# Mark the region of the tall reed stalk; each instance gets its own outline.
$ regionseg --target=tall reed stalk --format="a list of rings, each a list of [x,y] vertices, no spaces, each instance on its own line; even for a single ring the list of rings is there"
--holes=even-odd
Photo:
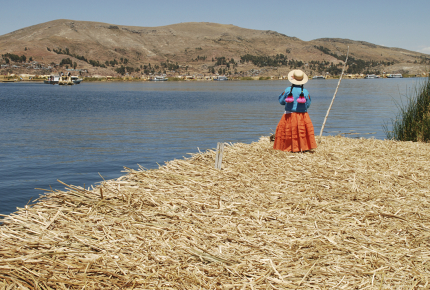
[[[397,104],[399,112],[396,118],[391,120],[392,126],[392,130],[388,131],[388,126],[384,124],[384,130],[388,139],[392,139],[400,141],[430,142],[430,75],[429,78],[421,85],[415,89],[414,95],[410,96],[407,96],[407,100],[406,104]]]

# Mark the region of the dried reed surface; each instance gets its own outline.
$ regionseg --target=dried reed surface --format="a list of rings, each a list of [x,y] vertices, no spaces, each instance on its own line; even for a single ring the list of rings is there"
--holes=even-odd
[[[214,169],[215,151],[193,155],[190,159],[174,160],[155,170],[128,170],[128,174],[116,180],[105,181],[100,187],[88,190],[70,185],[63,191],[48,192],[46,197],[33,206],[21,209],[4,219],[0,231],[0,288],[65,289],[307,289],[409,289],[428,288],[430,277],[430,213],[429,209],[430,167],[430,144],[335,137],[323,137],[319,146],[313,153],[289,153],[272,150],[268,137],[251,144],[231,144],[224,149],[223,170]]]

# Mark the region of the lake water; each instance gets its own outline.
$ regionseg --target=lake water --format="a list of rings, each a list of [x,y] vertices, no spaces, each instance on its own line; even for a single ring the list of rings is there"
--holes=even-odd
[[[0,83],[0,214],[8,214],[25,205],[30,200],[38,197],[42,192],[34,188],[64,189],[57,179],[69,184],[89,186],[102,180],[99,173],[106,179],[116,178],[124,174],[123,167],[138,169],[138,164],[149,169],[155,168],[167,161],[211,148],[215,148],[218,142],[253,142],[274,132],[277,124],[283,113],[283,108],[278,102],[277,97],[288,85],[287,81],[230,81],[226,82],[155,82],[121,83],[84,83],[73,86],[55,86],[36,83]],[[340,133],[360,133],[348,136],[384,139],[383,125],[397,114],[395,101],[422,82],[418,79],[390,79],[348,80],[344,79],[341,84],[327,122],[324,135],[336,135]],[[305,86],[311,94],[312,102],[309,112],[315,128],[315,134],[318,135],[325,115],[339,80],[310,80]]]

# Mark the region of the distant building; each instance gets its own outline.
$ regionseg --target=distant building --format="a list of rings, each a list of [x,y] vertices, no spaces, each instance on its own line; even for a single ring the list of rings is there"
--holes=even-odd
[[[19,76],[24,79],[28,79],[36,77],[36,75],[32,74],[20,74],[17,76]]]

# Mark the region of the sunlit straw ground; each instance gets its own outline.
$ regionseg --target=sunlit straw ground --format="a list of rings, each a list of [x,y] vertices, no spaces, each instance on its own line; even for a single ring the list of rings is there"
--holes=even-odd
[[[0,231],[0,289],[162,289],[425,289],[430,287],[430,144],[335,137],[323,137],[316,151],[303,153],[289,153],[273,150],[269,138],[263,137],[260,141],[250,144],[232,144],[226,147],[221,170],[214,169],[215,151],[210,151],[181,160],[174,160],[155,170],[129,171],[127,175],[90,189],[72,186],[63,191],[48,192],[46,197],[33,206],[21,209],[4,219]]]

